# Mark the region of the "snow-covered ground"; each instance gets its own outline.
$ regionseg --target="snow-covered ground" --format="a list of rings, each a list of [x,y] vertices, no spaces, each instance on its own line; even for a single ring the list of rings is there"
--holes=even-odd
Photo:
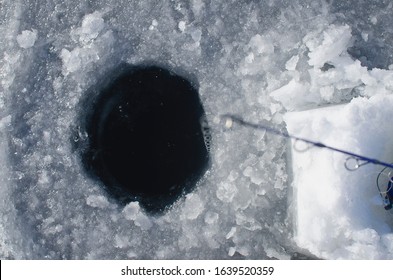
[[[369,166],[350,174],[343,168],[343,156],[315,150],[302,154],[292,153],[293,162],[287,161],[290,151],[286,139],[241,127],[226,131],[220,124],[218,116],[225,113],[241,115],[244,119],[263,122],[277,128],[388,161],[393,151],[389,147],[390,130],[388,124],[392,89],[393,17],[390,1],[266,1],[169,1],[5,1],[0,4],[0,139],[0,198],[0,258],[57,259],[192,258],[243,258],[252,259],[271,258],[288,259],[297,251],[307,250],[321,258],[392,258],[391,220],[381,207],[370,203],[377,194],[374,184],[377,167]],[[100,184],[85,174],[71,142],[80,123],[81,102],[85,93],[122,62],[133,64],[154,63],[180,73],[191,73],[198,82],[200,94],[212,133],[211,154],[212,166],[195,191],[176,203],[164,216],[151,216],[144,213],[136,202],[121,208],[106,195]],[[349,103],[343,107],[319,110],[322,106]],[[296,112],[315,109],[309,113]]]

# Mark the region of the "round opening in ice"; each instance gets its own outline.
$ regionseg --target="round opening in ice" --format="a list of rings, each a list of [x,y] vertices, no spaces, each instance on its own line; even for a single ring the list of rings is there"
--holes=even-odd
[[[160,212],[166,209],[176,201],[180,196],[189,192],[193,189],[208,167],[209,157],[208,149],[205,141],[207,132],[204,111],[197,89],[190,81],[168,70],[156,66],[142,67],[135,67],[127,66],[101,89],[95,90],[95,95],[82,110],[88,110],[84,114],[84,129],[87,135],[85,148],[81,150],[83,164],[88,173],[101,181],[109,194],[121,203],[127,203],[131,201],[138,201],[149,212]]]

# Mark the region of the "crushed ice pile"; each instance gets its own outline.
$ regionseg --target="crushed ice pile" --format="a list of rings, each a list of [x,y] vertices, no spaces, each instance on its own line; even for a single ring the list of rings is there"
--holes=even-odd
[[[226,132],[219,124],[218,115],[226,113],[237,114],[248,120],[268,122],[272,126],[324,140],[344,145],[353,151],[378,156],[388,161],[392,152],[389,141],[392,132],[388,125],[392,88],[392,57],[391,4],[384,1],[348,1],[344,4],[339,1],[228,1],[93,1],[6,1],[0,7],[0,51],[0,165],[0,257],[23,259],[212,259],[216,258],[255,259],[272,258],[289,259],[299,252],[325,258],[391,258],[391,221],[381,209],[369,203],[375,192],[372,178],[366,180],[360,172],[349,175],[340,169],[343,157],[316,151],[294,157],[294,163],[287,161],[289,151],[286,140],[276,136],[239,127]],[[179,201],[164,215],[152,216],[145,214],[136,201],[122,207],[106,195],[101,185],[84,173],[78,155],[72,148],[72,133],[78,129],[78,115],[83,94],[122,62],[132,64],[155,63],[181,73],[192,73],[199,84],[199,91],[212,132],[211,152],[212,166],[194,191]],[[329,104],[351,103],[327,119],[325,110],[312,114],[313,121],[301,113],[286,114]],[[314,181],[315,185],[301,196],[299,183]],[[307,195],[313,195],[316,189],[317,197],[307,205],[300,205]],[[310,170],[299,170],[302,164],[311,164]],[[308,221],[293,221],[297,214]],[[291,196],[293,186],[297,187],[298,195]],[[311,233],[301,226],[309,227],[312,222]],[[378,170],[369,166],[369,173]]]
[[[352,59],[346,50],[352,45],[351,29],[347,26],[329,26],[322,35],[311,34],[306,44],[309,50],[308,57],[310,79],[306,81],[296,78],[297,72],[289,83],[269,94],[281,102],[289,111],[296,110],[300,111],[287,113],[284,118],[290,134],[326,144],[333,147],[385,161],[391,163],[393,158],[393,146],[391,142],[393,131],[389,117],[393,103],[393,71],[376,69],[370,71],[357,60]],[[352,173],[344,168],[345,159],[349,156],[322,149],[312,148],[300,153],[296,151],[296,143],[292,143],[292,160],[294,199],[295,239],[298,245],[309,250],[319,257],[331,259],[393,259],[393,213],[385,211],[376,183],[376,179],[383,166],[368,165]],[[315,105],[338,103],[349,90],[358,92],[349,104],[301,111],[301,108],[317,107]],[[389,179],[387,171],[383,174],[385,185],[380,186],[385,193]],[[320,69],[328,61],[330,69]],[[287,70],[291,72],[293,67],[286,65]]]

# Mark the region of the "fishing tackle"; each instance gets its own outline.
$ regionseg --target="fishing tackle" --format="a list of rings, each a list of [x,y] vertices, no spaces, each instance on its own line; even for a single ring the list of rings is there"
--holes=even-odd
[[[393,164],[347,151],[323,144],[323,143],[314,141],[289,134],[259,123],[252,123],[244,120],[238,116],[230,114],[225,114],[220,117],[225,120],[224,124],[226,128],[231,128],[235,122],[236,123],[242,126],[264,131],[290,139],[295,140],[293,147],[297,152],[304,152],[308,150],[312,147],[323,148],[336,152],[344,154],[349,156],[344,163],[344,167],[349,171],[354,171],[365,165],[370,164],[385,166],[379,173],[377,177],[377,187],[384,204],[384,208],[388,210],[392,209],[393,203]],[[382,174],[388,177],[388,186],[385,192],[381,191],[381,187],[382,183],[381,178],[383,178]],[[306,148],[299,148],[298,143],[302,142],[307,144]],[[390,169],[387,175],[384,173]]]
[[[252,123],[244,120],[240,117],[230,114],[226,114],[221,116],[225,121],[225,127],[229,128],[235,123],[239,124],[239,125],[252,128],[258,130],[263,130],[273,134],[281,136],[286,138],[295,140],[294,147],[296,151],[301,152],[305,152],[311,147],[323,148],[327,149],[344,154],[349,155],[344,164],[345,168],[350,171],[353,171],[367,164],[371,164],[380,165],[386,167],[393,168],[393,164],[388,163],[375,159],[360,155],[347,151],[323,144],[323,143],[310,140],[301,137],[295,136],[285,132],[282,132],[278,130],[262,124]],[[305,143],[310,146],[305,149],[301,149],[297,148],[296,143],[300,141]],[[354,165],[352,168],[351,161],[354,161]]]

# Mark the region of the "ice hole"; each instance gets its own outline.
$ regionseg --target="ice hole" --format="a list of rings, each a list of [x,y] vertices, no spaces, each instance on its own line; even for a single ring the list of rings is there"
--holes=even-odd
[[[85,147],[80,149],[84,166],[88,173],[101,180],[109,194],[122,204],[138,200],[147,212],[155,213],[162,212],[175,202],[179,197],[191,191],[208,168],[209,154],[206,142],[207,125],[203,107],[196,86],[186,79],[168,70],[156,66],[140,67],[127,66],[101,89],[95,90],[95,96],[82,106],[82,122],[86,122],[83,129],[87,132]]]

